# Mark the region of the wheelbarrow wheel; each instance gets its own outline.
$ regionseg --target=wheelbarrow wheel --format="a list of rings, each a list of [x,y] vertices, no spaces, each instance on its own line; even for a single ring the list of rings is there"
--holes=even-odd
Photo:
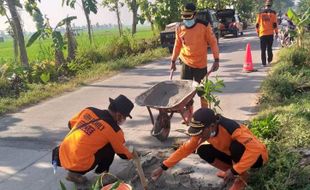
[[[154,127],[151,132],[152,136],[156,137],[158,140],[163,141],[167,140],[168,137],[170,132],[171,125],[170,120],[170,116],[169,118],[168,113],[164,112],[160,112],[154,124]]]

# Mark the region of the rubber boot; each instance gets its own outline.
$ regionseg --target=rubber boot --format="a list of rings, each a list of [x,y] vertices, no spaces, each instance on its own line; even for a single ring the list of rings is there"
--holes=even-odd
[[[221,178],[224,178],[225,174],[226,171],[231,168],[231,165],[230,165],[226,163],[221,161],[222,160],[216,159],[215,159],[213,163],[210,164],[220,170],[220,171],[217,172],[216,175]]]
[[[249,174],[246,172],[244,172],[235,179],[233,185],[228,189],[231,190],[244,190],[247,185],[247,181],[248,177]]]
[[[114,183],[119,180],[118,179],[116,176],[115,176],[109,173],[105,173],[101,174],[101,185],[104,186]]]
[[[81,174],[69,171],[68,172],[68,173],[66,177],[67,180],[78,184],[83,184],[87,182],[88,181],[86,177]]]

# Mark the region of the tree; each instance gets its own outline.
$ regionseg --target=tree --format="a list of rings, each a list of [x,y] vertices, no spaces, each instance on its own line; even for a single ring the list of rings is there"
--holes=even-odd
[[[305,34],[305,29],[310,23],[310,7],[308,7],[308,8],[303,14],[299,16],[293,9],[289,8],[287,12],[287,14],[290,20],[296,25],[297,33],[297,44],[299,47],[303,47],[304,40]]]
[[[238,0],[236,4],[235,3],[235,8],[238,13],[242,19],[247,20],[248,20],[255,17],[255,14],[252,13],[255,12],[255,1],[251,0]]]
[[[122,29],[122,25],[120,17],[120,8],[124,6],[124,3],[118,0],[103,0],[102,2],[102,6],[105,7],[109,8],[109,10],[115,12],[117,17],[118,27],[120,36],[122,36],[123,32]]]
[[[230,5],[234,5],[235,3],[235,1],[233,0],[217,0],[209,1],[201,0],[197,0],[197,7],[203,9],[207,8],[212,9],[217,9],[217,10],[226,8],[226,6]]]
[[[27,46],[28,47],[30,47],[37,39],[41,39],[52,38],[53,43],[52,46],[54,48],[55,52],[55,58],[56,64],[58,67],[64,64],[65,62],[64,56],[63,53],[64,45],[65,45],[61,32],[57,31],[58,28],[68,23],[77,18],[76,16],[70,16],[72,17],[68,17],[62,20],[57,24],[55,28],[53,28],[51,27],[48,19],[46,19],[46,21],[42,28],[37,31],[32,35],[28,41]]]
[[[142,3],[141,8],[142,15],[144,15],[149,22],[151,20],[158,30],[163,30],[167,24],[178,21],[180,21],[181,17],[180,15],[181,11],[181,6],[185,4],[185,2],[189,2],[188,1],[182,0],[181,1],[177,0],[155,0],[155,2],[154,3],[144,2]],[[151,15],[148,14],[152,13],[151,14]]]
[[[72,31],[71,25],[71,21],[70,19],[66,19],[65,21],[66,27],[66,33],[65,35],[67,39],[68,43],[68,54],[67,61],[69,62],[75,59],[76,56],[77,44],[74,34]]]
[[[302,13],[306,12],[307,8],[310,7],[310,0],[300,0],[298,4],[298,9],[296,10],[300,13]]]
[[[40,10],[37,6],[36,0],[26,0],[25,3],[25,8],[28,13],[32,16],[34,21],[36,24],[36,26],[37,30],[38,30],[43,27],[44,21],[43,15],[42,14]],[[40,2],[40,0],[37,1]]]
[[[84,12],[87,23],[88,33],[90,43],[92,44],[92,37],[91,26],[91,22],[89,16],[92,11],[95,14],[97,14],[97,1],[95,0],[81,0],[82,6],[82,8]],[[71,7],[71,8],[75,9],[76,0],[66,0],[62,0],[62,6],[64,5],[65,1],[66,1],[66,5]]]
[[[140,1],[138,0],[139,1],[135,0],[125,0],[128,6],[129,10],[131,10],[133,14],[132,30],[132,34],[135,34],[136,32],[136,27],[138,23],[138,10],[140,3]]]
[[[17,62],[18,56],[19,56],[18,45],[16,34],[16,32],[14,32],[14,26],[11,20],[10,20],[6,22],[10,24],[9,25],[7,29],[6,28],[7,33],[11,36],[13,40],[13,44],[14,58],[14,62]]]
[[[9,27],[7,29],[8,34],[12,37],[13,41],[14,60],[14,62],[17,62],[18,56],[19,55],[18,48],[18,44],[17,40],[16,33],[15,29],[14,24],[11,19],[7,13],[6,8],[5,10],[4,0],[0,0],[0,15],[5,16],[7,20],[6,23],[10,24],[9,25]]]
[[[146,19],[151,25],[151,28],[153,32],[153,34],[155,34],[154,21],[153,14],[155,10],[155,5],[154,5],[150,2],[147,0],[142,0],[141,5],[140,3],[140,7],[141,15],[138,16],[138,20],[139,20],[141,24],[145,24],[144,23]]]
[[[272,7],[275,11],[280,12],[280,10],[283,14],[283,12],[287,12],[287,11],[289,8],[294,6],[294,4],[293,0],[274,0],[273,3]]]
[[[17,12],[17,8],[15,7],[19,7],[21,8],[22,6],[18,0],[4,0],[6,3],[10,12],[12,20],[12,22],[14,26],[14,30],[12,30],[16,32],[16,35],[18,43],[20,55],[20,60],[24,68],[29,68],[28,56],[27,55],[24,38],[23,31],[21,26],[20,19]]]

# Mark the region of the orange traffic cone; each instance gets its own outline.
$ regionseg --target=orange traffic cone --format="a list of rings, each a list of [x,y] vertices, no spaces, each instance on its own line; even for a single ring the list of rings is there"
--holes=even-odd
[[[254,71],[252,59],[251,48],[250,43],[248,43],[246,47],[246,51],[245,60],[243,67],[243,71],[248,72],[252,72]]]

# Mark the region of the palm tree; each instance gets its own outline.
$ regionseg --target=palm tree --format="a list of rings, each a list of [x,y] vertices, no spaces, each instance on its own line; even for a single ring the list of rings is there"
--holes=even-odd
[[[27,46],[28,47],[30,46],[38,39],[52,38],[52,43],[53,41],[52,47],[54,48],[55,52],[55,57],[56,65],[59,67],[65,64],[65,60],[64,56],[63,51],[65,45],[64,40],[60,31],[56,30],[60,27],[66,24],[70,26],[71,21],[77,18],[76,16],[71,16],[62,20],[57,24],[55,28],[52,28],[49,23],[49,21],[46,17],[46,22],[41,29],[40,29],[33,34],[28,41]],[[69,56],[73,56],[73,54],[69,54]],[[73,44],[70,41],[69,44]]]
[[[21,26],[20,19],[17,12],[17,8],[15,7],[22,7],[19,1],[17,0],[5,0],[6,3],[10,12],[12,20],[14,27],[16,34],[17,39],[19,48],[20,56],[20,60],[24,68],[29,68],[28,56],[27,55],[24,38],[23,31]]]
[[[97,14],[97,1],[95,0],[81,0],[82,6],[82,8],[84,12],[86,18],[88,31],[89,40],[92,45],[92,39],[91,24],[90,17],[89,19],[90,12],[94,12],[92,13]],[[65,1],[66,1],[66,5],[71,7],[71,8],[75,9],[76,0],[66,0],[62,0],[62,4],[63,6]]]

